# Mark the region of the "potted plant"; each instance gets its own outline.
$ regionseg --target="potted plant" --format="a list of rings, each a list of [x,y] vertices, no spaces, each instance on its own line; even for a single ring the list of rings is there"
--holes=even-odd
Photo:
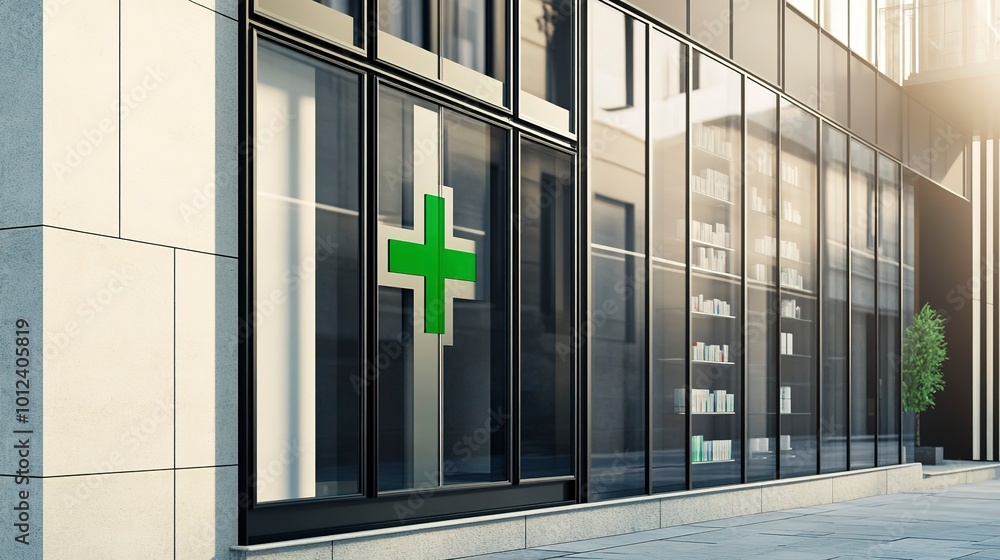
[[[947,346],[944,334],[944,318],[926,303],[915,316],[912,324],[906,329],[903,342],[902,363],[902,403],[905,411],[915,413],[915,460],[920,463],[934,465],[943,461],[943,447],[921,447],[920,413],[934,407],[935,394],[944,389],[942,365],[947,358]]]

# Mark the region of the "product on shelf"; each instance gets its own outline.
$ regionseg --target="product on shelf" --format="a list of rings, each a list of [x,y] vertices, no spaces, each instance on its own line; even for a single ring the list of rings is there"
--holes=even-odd
[[[718,363],[729,363],[729,344],[720,345],[716,344],[711,345],[707,345],[703,342],[694,342],[692,346],[692,359],[696,361]]]
[[[692,437],[691,442],[692,462],[698,463],[722,461],[732,461],[732,440],[704,440],[704,436],[697,435]]]
[[[726,251],[707,247],[698,247],[693,251],[694,261],[693,266],[709,271],[726,273],[728,272]]]
[[[793,333],[782,332],[780,335],[780,350],[782,355],[794,355],[793,340]]]
[[[802,319],[802,309],[797,303],[796,299],[791,298],[789,299],[783,299],[781,303],[781,308],[780,310],[781,316],[789,318]]]
[[[785,287],[804,290],[804,278],[799,273],[797,269],[787,267],[783,267],[781,270],[781,285]]]
[[[725,390],[718,390],[712,391],[705,389],[691,389],[691,395],[692,413],[731,413],[735,412],[735,395],[727,393]],[[675,403],[676,401],[676,390],[675,388]]]
[[[692,296],[691,301],[692,311],[707,314],[727,316],[731,316],[731,308],[729,303],[723,300],[717,299],[707,299],[701,293],[697,296]]]
[[[792,407],[791,386],[781,386],[779,393],[780,397],[779,402],[779,412],[782,414],[788,414],[792,413]]]

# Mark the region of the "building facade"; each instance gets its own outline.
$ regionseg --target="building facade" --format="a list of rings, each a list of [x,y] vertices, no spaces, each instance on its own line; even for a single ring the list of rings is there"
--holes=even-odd
[[[0,355],[9,366],[0,385],[0,474],[0,558],[236,558],[331,554],[389,556],[420,539],[426,557],[455,557],[568,539],[576,516],[621,507],[606,522],[638,530],[706,503],[735,515],[747,493],[802,485],[804,496],[829,487],[833,501],[864,495],[855,482],[905,490],[893,473],[911,473],[914,423],[901,407],[900,340],[919,303],[944,308],[953,279],[970,278],[998,244],[980,245],[992,207],[997,143],[921,85],[956,55],[992,61],[991,39],[977,56],[926,46],[955,39],[938,18],[963,2],[908,3],[897,0],[584,0],[205,0],[0,2],[0,48],[0,115],[11,133],[0,149]],[[978,325],[997,320],[990,303],[950,311],[951,384],[940,425],[957,415],[949,456],[996,459],[994,360],[969,370],[996,347]],[[526,516],[567,515],[532,537]],[[968,216],[949,246],[927,241]],[[487,520],[487,532],[461,537],[476,521]]]

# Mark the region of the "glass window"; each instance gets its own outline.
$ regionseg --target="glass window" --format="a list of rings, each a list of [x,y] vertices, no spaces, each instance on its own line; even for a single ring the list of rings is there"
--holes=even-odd
[[[786,14],[785,25],[786,30],[785,47],[785,92],[811,107],[818,108],[820,103],[818,85],[818,30],[814,25],[792,11],[788,10]]]
[[[899,166],[891,160],[879,155],[879,180],[880,206],[878,212],[879,229],[878,272],[879,282],[878,295],[879,321],[878,418],[878,465],[899,464],[900,426],[900,365],[901,361],[900,326],[900,200]]]
[[[506,72],[506,2],[502,0],[410,0],[403,2],[396,0],[378,0],[378,57],[406,70],[434,79],[439,79],[451,87],[497,105],[505,103],[504,83]]]
[[[787,0],[787,5],[794,7],[811,20],[816,21],[816,0]]]
[[[254,7],[256,11],[278,19],[292,26],[322,38],[360,47],[363,35],[362,16],[362,0],[255,0]]]
[[[593,325],[591,343],[591,468],[590,499],[598,500],[645,493],[646,456],[646,373],[647,369],[646,318],[646,172],[645,25],[596,0],[590,4],[590,20],[601,27],[590,32],[591,71],[590,162],[592,197],[590,204],[592,230],[590,319]]]
[[[509,423],[506,304],[508,250],[506,244],[506,132],[389,89],[381,90],[379,102],[379,238],[378,347],[387,353],[386,365],[379,364],[378,386],[379,410],[379,487],[381,491],[507,480],[508,430]],[[426,262],[440,263],[431,271],[421,265]]]
[[[912,325],[916,307],[915,272],[915,195],[920,177],[903,166],[902,171],[902,184],[901,218],[903,224],[902,251],[902,301],[901,308],[902,316],[901,327],[904,334],[907,328]],[[903,428],[904,462],[908,463],[913,461],[913,457],[915,441],[915,413],[904,411],[903,420]]]
[[[902,67],[902,17],[901,0],[877,0],[876,11],[878,50],[877,58],[879,70],[895,82],[901,81]]]
[[[778,112],[776,95],[753,81],[746,81],[746,146],[747,284],[746,382],[747,392],[747,481],[773,480],[777,477],[778,421],[778,389],[776,348],[778,340],[778,303],[777,220],[778,204],[777,181]]]
[[[734,3],[733,20],[733,58],[746,69],[776,85],[779,81],[779,52],[780,36],[779,29],[780,11],[781,0],[747,0]]]
[[[742,471],[742,359],[737,352],[742,343],[742,161],[742,77],[727,67],[696,51],[694,57],[695,74],[691,94],[691,175],[690,179],[691,327],[690,335],[691,355],[690,389],[692,452],[691,483],[695,488],[740,483]]]
[[[651,298],[653,421],[652,485],[655,492],[686,489],[686,423],[684,415],[687,385],[687,310],[686,287],[687,234],[686,176],[687,88],[686,48],[676,40],[654,30],[650,40],[650,50],[658,55],[650,61],[650,142],[651,262]]]
[[[874,7],[873,0],[850,0],[850,48],[857,54],[871,63],[875,63],[875,40]]]
[[[817,241],[818,176],[817,171],[817,118],[785,100],[781,107],[781,133],[780,188],[781,218],[779,222],[780,329],[779,352],[779,429],[780,476],[784,478],[817,474],[818,383],[817,334],[818,330],[817,271],[818,266]]]
[[[650,14],[658,18],[674,29],[683,32],[687,32],[687,0],[632,0],[631,3],[636,5]]]
[[[821,473],[847,471],[847,431],[849,406],[848,393],[848,369],[849,349],[848,340],[849,308],[848,289],[849,282],[848,219],[848,147],[846,135],[829,126],[823,125],[823,148],[821,173],[822,185],[823,238],[825,247],[822,263],[822,314],[823,318],[821,432]]]
[[[574,347],[571,338],[576,237],[572,156],[531,142],[523,141],[521,148],[521,172],[519,225],[520,239],[520,289],[521,471],[524,478],[573,475],[574,454]]]
[[[851,141],[851,168],[850,204],[851,210],[851,302],[851,424],[850,469],[875,467],[876,402],[878,396],[877,327],[875,269],[877,189],[876,184],[876,164],[874,151],[857,142]]]
[[[821,111],[838,122],[845,125],[849,122],[849,68],[850,56],[848,50],[841,46],[825,35],[820,35],[820,92],[819,99]]]
[[[879,75],[877,89],[878,106],[877,113],[878,122],[877,126],[878,146],[893,156],[900,157],[902,153],[902,93],[897,84]]]
[[[870,142],[876,142],[876,106],[877,102],[876,91],[876,72],[852,55],[851,60],[851,128],[857,134]]]
[[[520,110],[523,115],[558,129],[571,131],[575,80],[573,48],[574,42],[575,8],[573,0],[525,0],[520,4],[521,56],[520,78],[521,86]]]
[[[730,35],[731,17],[730,0],[700,0],[690,3],[690,36],[717,53],[728,58],[730,54]]]
[[[257,54],[256,119],[261,127],[256,155],[255,202],[255,312],[270,310],[266,320],[255,321],[257,498],[261,502],[359,493],[361,436],[359,379],[361,350],[360,332],[361,233],[360,82],[357,76],[262,42]]]
[[[845,45],[849,45],[849,28],[848,9],[849,3],[843,0],[820,0],[821,8],[821,21],[823,28]]]

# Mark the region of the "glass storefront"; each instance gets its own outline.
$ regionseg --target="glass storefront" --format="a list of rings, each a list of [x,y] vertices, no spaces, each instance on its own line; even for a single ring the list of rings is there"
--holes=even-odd
[[[841,33],[882,24],[882,9],[865,21],[828,1],[761,3],[716,25],[714,3],[638,2],[635,10],[601,0],[386,1],[307,2],[354,23],[346,40],[305,24],[302,13],[259,0],[247,31],[253,66],[249,95],[253,164],[247,194],[246,345],[243,541],[262,542],[474,515],[829,473],[899,463],[906,431],[898,397],[900,332],[913,313],[913,188],[892,150],[853,130],[857,95],[871,95],[871,126],[888,118],[864,83],[848,83],[851,73],[875,76],[878,72],[819,27]],[[755,44],[747,30],[782,21],[786,32],[807,37],[800,72],[788,74],[789,41]],[[650,18],[688,22],[690,41]],[[280,37],[265,25],[273,20],[298,31]],[[342,50],[300,48],[324,40]]]

